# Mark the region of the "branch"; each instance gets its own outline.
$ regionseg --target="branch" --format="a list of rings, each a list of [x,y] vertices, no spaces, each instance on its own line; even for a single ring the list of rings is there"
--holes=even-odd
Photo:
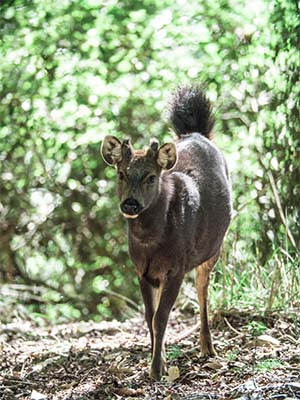
[[[125,302],[132,308],[140,313],[141,311],[140,307],[137,304],[127,297],[121,294],[115,292],[109,289],[106,289],[103,291],[109,295],[113,296],[122,300]]]

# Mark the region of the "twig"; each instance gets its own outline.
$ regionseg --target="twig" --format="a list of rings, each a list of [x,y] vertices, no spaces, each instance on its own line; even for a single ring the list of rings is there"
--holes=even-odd
[[[233,327],[229,322],[225,316],[224,319],[224,320],[227,325],[232,331],[238,335],[244,335],[242,334],[244,333],[240,332]]]
[[[139,312],[141,312],[141,311],[138,305],[132,301],[132,300],[127,297],[116,292],[112,291],[108,289],[104,289],[105,293],[107,293],[109,295],[113,296],[122,300],[128,304],[129,305],[135,310]]]
[[[294,238],[288,226],[288,224],[283,211],[278,191],[277,190],[274,178],[272,172],[265,166],[263,161],[262,160],[260,156],[258,159],[260,164],[267,174],[271,187],[274,196],[275,202],[276,207],[281,220],[285,228],[287,236],[289,239],[296,252],[298,252],[298,249]]]
[[[267,309],[271,310],[274,300],[275,296],[278,291],[278,289],[280,285],[280,272],[279,261],[276,256],[276,264],[274,273],[273,278],[271,283],[271,287],[268,299],[268,302]]]
[[[222,306],[225,307],[226,305],[226,278],[225,280],[226,272],[227,258],[227,254],[225,250],[224,245],[222,245],[222,249],[221,252],[222,256],[221,259],[222,277]]]
[[[168,340],[168,344],[173,344],[178,342],[184,339],[189,336],[194,332],[199,329],[200,329],[200,321],[193,326],[189,329],[183,332],[181,335],[177,336],[176,336],[170,340]]]
[[[276,187],[275,182],[273,175],[271,171],[267,171],[267,173],[271,186],[274,195],[275,201],[281,220],[285,227],[287,235],[291,242],[295,250],[298,251],[298,249],[294,238],[289,228],[285,217],[282,208],[280,199],[279,194]]]
[[[223,113],[225,114],[221,115],[221,119],[226,120],[238,119],[241,120],[244,125],[248,127],[250,126],[250,123],[248,119],[244,116],[237,113]]]

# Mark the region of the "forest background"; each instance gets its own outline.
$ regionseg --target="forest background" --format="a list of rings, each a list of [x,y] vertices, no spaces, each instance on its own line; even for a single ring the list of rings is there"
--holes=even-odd
[[[215,110],[215,141],[228,160],[233,186],[234,216],[220,259],[212,278],[211,292],[212,308],[282,309],[287,310],[300,306],[299,246],[300,242],[300,114],[300,24],[299,3],[295,0],[221,0],[214,2],[206,0],[122,0],[61,0],[1,1],[0,26],[0,120],[0,321],[7,322],[14,318],[29,319],[41,324],[81,320],[126,319],[140,310],[141,298],[134,269],[127,253],[126,224],[119,212],[114,186],[115,170],[106,166],[100,156],[101,142],[106,134],[131,137],[138,149],[146,145],[153,136],[164,142],[173,138],[166,115],[168,98],[177,85],[196,82],[203,84]],[[183,285],[179,305],[187,310],[197,308],[192,274]]]

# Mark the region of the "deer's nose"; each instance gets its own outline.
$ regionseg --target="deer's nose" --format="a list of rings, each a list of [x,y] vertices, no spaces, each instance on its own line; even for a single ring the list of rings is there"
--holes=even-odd
[[[124,214],[131,215],[135,215],[139,213],[142,209],[142,208],[138,201],[132,198],[127,198],[121,205],[121,210]]]

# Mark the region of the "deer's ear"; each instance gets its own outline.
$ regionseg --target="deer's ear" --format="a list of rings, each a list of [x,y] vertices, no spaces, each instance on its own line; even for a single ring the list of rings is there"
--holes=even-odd
[[[122,146],[120,140],[113,136],[106,136],[102,144],[101,151],[102,156],[105,162],[110,165],[115,165],[119,163],[122,159]]]
[[[166,143],[159,148],[157,158],[157,162],[161,167],[163,169],[168,170],[172,168],[175,164],[177,160],[177,153],[175,145],[172,143]]]

